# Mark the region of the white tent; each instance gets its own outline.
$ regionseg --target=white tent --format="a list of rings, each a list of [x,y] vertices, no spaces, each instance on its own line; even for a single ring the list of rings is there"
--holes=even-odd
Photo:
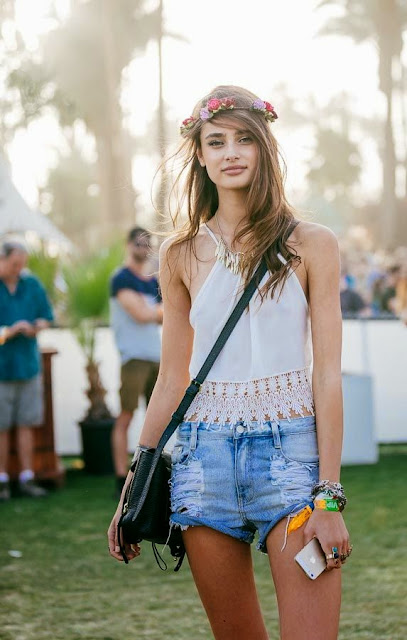
[[[39,212],[31,210],[14,185],[12,181],[4,159],[0,157],[0,236],[8,234],[17,234],[31,232],[42,240],[51,241],[69,251],[73,249],[73,246],[69,239],[45,216]]]

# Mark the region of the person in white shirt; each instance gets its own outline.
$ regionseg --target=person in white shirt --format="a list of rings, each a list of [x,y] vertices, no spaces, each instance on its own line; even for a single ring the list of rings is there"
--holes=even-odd
[[[352,550],[341,512],[347,500],[339,482],[342,439],[340,264],[337,239],[327,227],[297,219],[285,196],[277,143],[269,125],[278,118],[273,106],[240,87],[222,85],[200,100],[181,128],[183,138],[181,175],[185,176],[187,224],[161,246],[160,275],[164,307],[163,338],[160,369],[140,438],[140,446],[154,448],[187,386],[202,364],[243,289],[263,256],[269,269],[194,400],[177,431],[171,476],[172,525],[181,528],[191,570],[215,637],[224,640],[265,640],[268,636],[255,589],[250,544],[257,533],[259,550],[268,554],[277,595],[282,638],[301,640],[334,640],[338,633],[342,566]],[[293,558],[314,536],[318,540],[326,559],[326,570],[315,581],[309,580]],[[116,532],[122,506],[121,499],[108,532],[110,555],[122,560]],[[140,546],[124,545],[131,559],[139,556]]]

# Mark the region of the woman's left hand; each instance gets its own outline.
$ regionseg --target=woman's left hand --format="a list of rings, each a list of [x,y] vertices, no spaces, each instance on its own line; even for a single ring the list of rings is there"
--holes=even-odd
[[[348,532],[341,512],[326,511],[321,509],[314,509],[314,510],[304,528],[304,545],[308,543],[313,537],[317,538],[327,558],[327,570],[341,567],[346,558],[342,560],[340,556],[348,556],[351,548]],[[337,548],[338,558],[328,557],[334,554],[333,548]]]

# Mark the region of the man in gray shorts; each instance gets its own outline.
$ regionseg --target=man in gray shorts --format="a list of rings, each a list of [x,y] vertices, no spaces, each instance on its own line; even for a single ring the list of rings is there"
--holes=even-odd
[[[19,475],[19,493],[31,497],[41,497],[47,492],[34,482],[33,463],[34,437],[33,428],[43,423],[43,394],[39,351],[36,336],[41,329],[46,328],[53,319],[53,313],[44,288],[34,276],[24,272],[27,262],[27,252],[24,246],[15,242],[5,242],[0,248],[0,502],[10,499],[10,487],[8,471],[9,433],[12,426],[17,426],[16,442],[21,471]]]

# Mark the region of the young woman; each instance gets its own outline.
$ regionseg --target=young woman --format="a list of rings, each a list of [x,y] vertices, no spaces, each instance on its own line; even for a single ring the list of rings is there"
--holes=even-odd
[[[340,602],[341,566],[352,550],[341,512],[346,500],[339,482],[342,433],[340,270],[338,245],[334,234],[322,225],[297,220],[285,197],[277,144],[270,126],[277,117],[273,107],[242,88],[221,85],[200,101],[182,127],[184,163],[180,175],[186,175],[185,193],[188,206],[188,222],[181,232],[163,244],[160,257],[160,275],[164,306],[163,341],[159,376],[148,408],[140,440],[141,446],[154,447],[183,395],[190,377],[196,375],[238,298],[263,255],[269,270],[229,339],[179,427],[173,453],[172,492],[172,524],[181,527],[191,570],[215,637],[221,640],[262,640],[268,638],[255,589],[250,544],[258,532],[258,548],[268,555],[277,595],[282,640],[333,640],[337,638]],[[327,558],[327,570],[315,580],[310,580],[294,560],[295,554],[315,536]],[[115,527],[122,507],[120,502],[108,532],[110,555],[121,561]],[[141,549],[126,547],[131,558],[137,557]]]

